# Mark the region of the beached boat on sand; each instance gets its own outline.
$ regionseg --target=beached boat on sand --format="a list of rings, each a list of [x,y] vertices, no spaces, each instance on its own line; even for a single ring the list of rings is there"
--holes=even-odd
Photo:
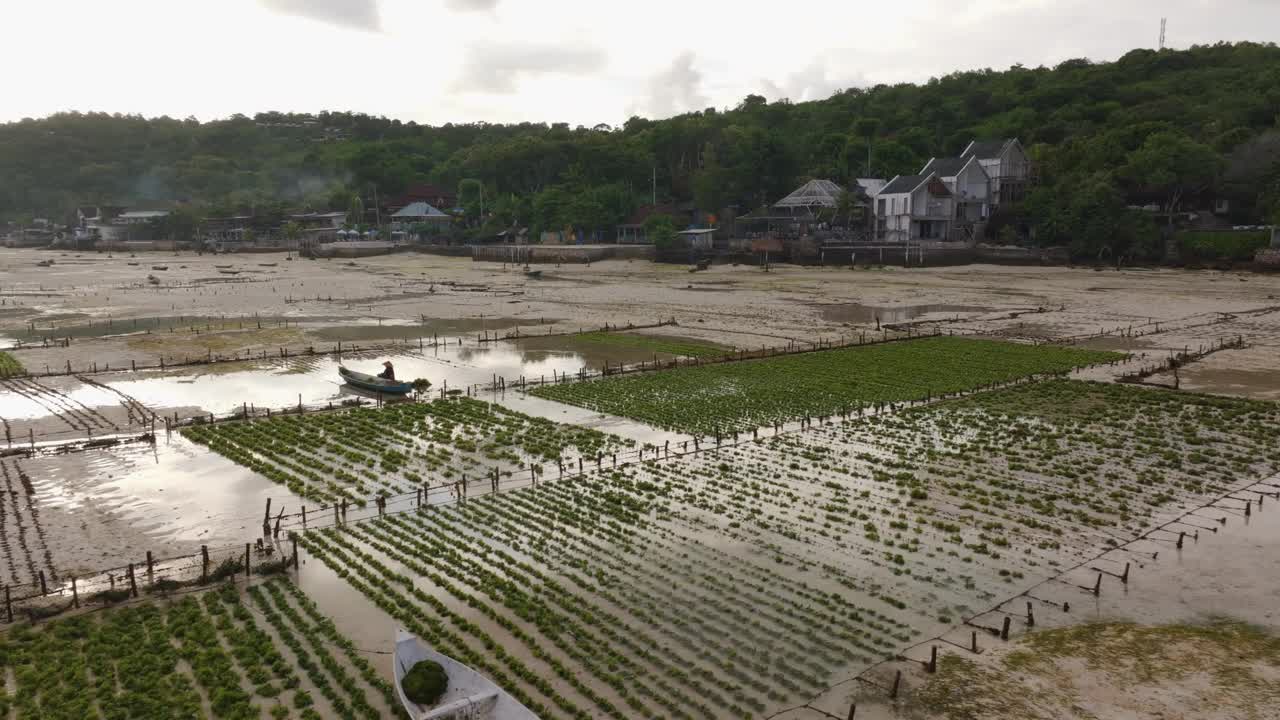
[[[488,679],[465,665],[429,648],[415,635],[401,629],[396,631],[396,645],[393,660],[396,691],[411,720],[535,720],[539,720],[537,716]],[[402,687],[402,679],[417,663],[426,660],[434,661],[443,667],[448,677],[448,689],[434,705],[427,707],[414,703],[407,698]]]

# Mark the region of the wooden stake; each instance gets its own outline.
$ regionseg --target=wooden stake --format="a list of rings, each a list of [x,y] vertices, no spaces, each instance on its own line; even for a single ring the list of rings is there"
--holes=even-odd
[[[251,576],[250,559],[251,544],[246,542],[245,547],[244,561],[245,569],[245,577],[248,578]]]
[[[890,699],[897,699],[902,673],[899,669],[896,673],[893,685],[890,694]]]
[[[127,572],[128,574],[130,586],[130,592],[132,597],[136,598],[138,597],[138,593],[133,563],[129,563]]]
[[[927,669],[930,674],[936,673],[937,669],[937,646],[931,646],[931,654]]]
[[[201,546],[202,564],[202,571],[201,584],[207,584],[208,580],[209,558],[208,548],[206,544]]]
[[[291,538],[292,543],[293,557],[293,564],[296,571],[299,567],[299,559],[297,542],[296,535]]]
[[[1006,641],[1009,639],[1009,633],[1011,622],[1011,618],[1005,615],[1003,622],[1002,628],[1000,634],[1001,640]]]
[[[975,629],[974,631],[971,631],[971,651],[976,654],[979,652],[977,637],[977,633]]]
[[[41,596],[47,595],[48,593],[45,574],[43,570],[40,570],[38,574],[41,591]]]
[[[11,624],[13,623],[13,613],[11,599],[10,589],[8,585],[4,585],[5,604],[6,608],[7,622]]]
[[[73,597],[73,608],[79,608],[77,581],[75,577],[71,577],[71,586]]]

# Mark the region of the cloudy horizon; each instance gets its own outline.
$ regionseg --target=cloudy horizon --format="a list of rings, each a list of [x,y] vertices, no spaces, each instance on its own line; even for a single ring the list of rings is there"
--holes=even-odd
[[[521,121],[619,125],[632,115],[663,117],[708,107],[731,108],[749,94],[796,101],[822,99],[843,88],[926,80],[956,71],[1056,64],[1070,58],[1110,61],[1135,48],[1157,46],[1160,17],[1168,17],[1168,46],[1178,48],[1221,41],[1271,41],[1280,22],[1280,3],[1266,0],[1132,0],[1123,4],[1096,0],[906,0],[891,5],[814,0],[787,13],[724,12],[722,3],[662,0],[621,8],[579,0],[530,3],[511,0],[224,0],[83,2],[48,0],[1,9],[9,68],[0,122],[72,110],[211,119],[261,112],[355,111],[430,124]]]

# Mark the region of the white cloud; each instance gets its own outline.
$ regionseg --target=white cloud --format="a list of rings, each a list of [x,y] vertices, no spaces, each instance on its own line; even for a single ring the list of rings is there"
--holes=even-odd
[[[832,67],[832,60],[820,56],[814,58],[808,65],[795,72],[791,72],[780,82],[765,77],[761,82],[765,94],[770,100],[787,99],[797,102],[823,99],[842,89],[866,86],[869,82],[863,73],[855,69],[847,67]]]
[[[716,0],[649,0],[642,4],[601,3],[597,0],[554,0],[542,3],[483,0],[129,0],[126,4],[80,0],[0,1],[6,58],[41,57],[5,75],[5,102],[0,105],[0,122],[71,109],[209,118],[267,110],[347,109],[432,123],[523,120],[621,124],[629,114],[666,115],[709,107],[733,107],[751,92],[801,101],[820,98],[841,87],[922,80],[957,70],[1055,64],[1069,58],[1115,59],[1132,48],[1155,46],[1161,16],[1168,16],[1171,47],[1228,40],[1272,41],[1280,24],[1280,1],[1264,0],[904,0],[892,4],[822,0],[809,0],[804,27],[783,29],[758,13],[726,13]],[[56,30],[63,52],[48,54],[48,35]],[[112,82],[85,82],[86,69]],[[101,52],[103,38],[110,38],[111,53]]]
[[[357,29],[376,31],[380,30],[380,21],[377,0],[259,0],[268,9],[281,13]]]
[[[460,74],[451,87],[460,92],[484,92],[506,94],[517,92],[521,78],[550,74],[587,75],[600,71],[607,58],[602,51],[591,47],[576,47],[551,44],[521,42],[499,43],[484,42],[469,47],[465,54]]]
[[[490,11],[495,9],[499,3],[499,0],[445,0],[445,7],[451,10],[466,12],[483,11]]]

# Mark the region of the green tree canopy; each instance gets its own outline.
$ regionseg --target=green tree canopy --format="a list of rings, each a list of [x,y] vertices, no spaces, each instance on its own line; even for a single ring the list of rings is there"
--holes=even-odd
[[[646,238],[659,250],[667,250],[673,247],[677,238],[675,220],[666,214],[653,214],[644,219],[643,226]]]
[[[1119,172],[1136,188],[1159,193],[1164,199],[1163,205],[1171,217],[1183,195],[1208,188],[1216,178],[1222,161],[1219,155],[1209,146],[1194,140],[1183,133],[1170,131],[1157,133],[1148,137],[1138,149],[1128,154],[1126,163]]]
[[[485,224],[519,222],[553,228],[613,221],[631,198],[696,205],[707,212],[771,204],[810,177],[828,177],[844,184],[867,172],[867,149],[871,149],[871,175],[917,174],[928,158],[954,156],[971,140],[1016,137],[1038,157],[1039,185],[1073,198],[1079,191],[1066,185],[1106,172],[1126,205],[1158,202],[1167,207],[1217,191],[1230,192],[1239,223],[1259,222],[1280,208],[1280,188],[1269,164],[1236,183],[1239,152],[1276,127],[1280,101],[1280,49],[1272,44],[1222,43],[1175,51],[1134,50],[1109,63],[1072,59],[1053,67],[1014,67],[954,72],[922,83],[850,88],[818,101],[794,103],[749,96],[732,110],[696,111],[660,120],[631,118],[620,128],[539,123],[458,123],[430,126],[350,112],[293,113],[267,112],[212,121],[75,112],[0,124],[0,221],[23,216],[66,218],[79,206],[96,204],[193,206],[200,215],[260,213],[307,208],[349,211],[352,194],[384,203],[412,186],[427,183],[458,190],[465,179],[483,179],[487,211],[497,214],[501,197],[519,199]]]

